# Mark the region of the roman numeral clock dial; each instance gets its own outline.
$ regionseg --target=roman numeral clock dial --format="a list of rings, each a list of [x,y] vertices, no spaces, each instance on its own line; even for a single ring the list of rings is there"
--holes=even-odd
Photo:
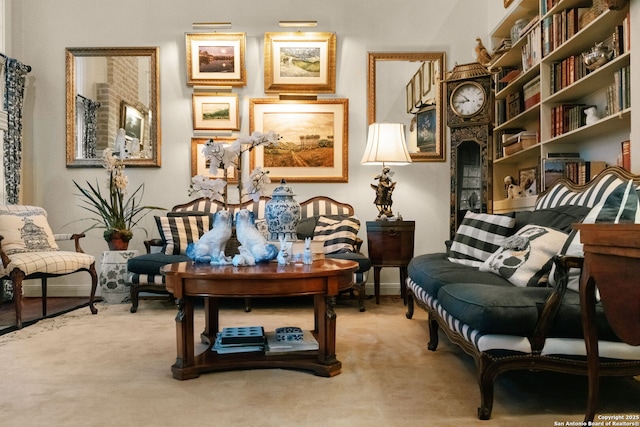
[[[483,108],[486,102],[485,92],[481,85],[475,82],[464,82],[459,85],[452,91],[450,99],[450,106],[455,114],[461,117],[471,117],[479,113]]]

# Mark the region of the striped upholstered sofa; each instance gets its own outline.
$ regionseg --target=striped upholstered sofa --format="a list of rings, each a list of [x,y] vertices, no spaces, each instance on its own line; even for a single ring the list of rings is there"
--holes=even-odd
[[[479,419],[490,419],[493,402],[493,384],[498,374],[511,370],[533,369],[586,375],[588,371],[578,292],[580,264],[576,262],[582,254],[579,232],[573,229],[571,223],[616,222],[639,222],[638,190],[640,177],[631,175],[616,166],[605,170],[587,185],[579,187],[564,179],[559,180],[537,199],[534,210],[500,217],[486,214],[466,215],[446,252],[416,256],[408,265],[408,319],[413,317],[415,304],[427,311],[429,319],[429,350],[436,351],[440,329],[453,342],[474,358],[477,366],[480,394]],[[630,376],[640,374],[640,346],[634,347],[621,342],[609,326],[600,303],[596,306],[600,356],[600,375]],[[532,259],[537,259],[536,265],[527,266]],[[538,234],[527,233],[534,228]]]
[[[161,238],[145,241],[147,253],[128,260],[128,276],[131,287],[132,313],[137,312],[140,293],[167,294],[164,276],[160,274],[160,268],[164,265],[171,263],[190,261],[185,252],[187,244],[197,240],[202,234],[210,229],[213,214],[225,208],[222,203],[204,198],[200,198],[173,207],[166,217],[155,217]],[[300,203],[301,207],[301,218],[297,231],[299,240],[307,237],[318,238],[318,221],[322,221],[324,235],[330,229],[336,230],[335,239],[328,235],[324,243],[325,250],[342,248],[331,253],[325,253],[325,257],[355,260],[360,266],[354,274],[354,288],[358,294],[360,311],[364,311],[365,285],[371,261],[359,251],[363,240],[357,237],[359,222],[351,205],[336,201],[328,197],[318,196]],[[239,209],[247,209],[253,212],[258,228],[265,227],[265,206],[270,197],[262,197],[258,202],[250,201],[239,204],[231,204],[227,207],[233,216]],[[229,241],[227,245],[227,255],[232,255],[238,251]],[[250,311],[249,299],[245,301],[245,310]]]

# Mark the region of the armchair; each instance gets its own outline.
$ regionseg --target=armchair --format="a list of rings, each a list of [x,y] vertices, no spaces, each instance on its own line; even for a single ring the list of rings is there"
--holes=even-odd
[[[85,234],[53,234],[47,220],[47,214],[44,208],[24,205],[1,205],[0,210],[0,257],[2,261],[0,268],[0,280],[5,279],[11,280],[13,286],[16,311],[16,323],[18,328],[22,328],[22,319],[23,295],[22,285],[24,280],[40,279],[42,288],[42,302],[43,316],[47,316],[47,279],[51,277],[57,277],[83,271],[88,272],[91,277],[91,292],[89,300],[89,306],[92,314],[96,314],[97,310],[94,305],[95,293],[97,289],[97,274],[95,268],[95,258],[83,252],[80,246],[79,240]],[[75,251],[64,251],[59,249],[57,241],[68,241],[73,240],[75,244]]]

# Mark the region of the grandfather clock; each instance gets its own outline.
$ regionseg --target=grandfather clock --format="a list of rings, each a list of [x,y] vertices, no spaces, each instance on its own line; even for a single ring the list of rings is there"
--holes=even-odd
[[[489,212],[489,195],[492,194],[491,169],[492,114],[494,108],[491,72],[479,62],[455,66],[444,81],[447,88],[447,124],[451,130],[451,190],[450,213],[450,234],[452,238],[467,211],[480,212]]]

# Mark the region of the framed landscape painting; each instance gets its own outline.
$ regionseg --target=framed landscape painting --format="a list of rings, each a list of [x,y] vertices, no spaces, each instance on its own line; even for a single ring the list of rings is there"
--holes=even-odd
[[[224,179],[224,170],[216,167],[216,173],[212,174],[210,170],[210,161],[205,158],[203,151],[205,145],[210,138],[191,138],[191,176],[202,175],[212,179]],[[227,170],[227,182],[232,183],[238,183],[238,178],[237,169],[234,167],[229,167]],[[227,143],[230,145],[238,138],[230,137],[215,137],[213,141],[218,142]]]
[[[239,130],[239,116],[238,95],[230,93],[218,94],[220,93],[194,93],[192,96],[193,104],[192,108],[193,114],[193,130]]]
[[[348,99],[335,98],[310,101],[282,101],[274,99],[250,99],[250,133],[274,131],[282,137],[277,147],[258,147],[251,152],[251,170],[259,166],[268,171],[272,182],[277,182],[283,178],[290,182],[348,182]]]
[[[194,85],[246,86],[245,55],[246,33],[186,33],[187,85]]]
[[[136,137],[141,143],[145,135],[145,128],[146,126],[144,114],[138,109],[122,100],[121,105],[121,113],[120,125],[125,131],[125,135],[126,139],[131,140]]]
[[[304,93],[335,93],[336,81],[336,33],[322,32],[266,32],[264,38],[264,53],[265,57],[264,84],[265,93],[279,93],[283,92]]]

